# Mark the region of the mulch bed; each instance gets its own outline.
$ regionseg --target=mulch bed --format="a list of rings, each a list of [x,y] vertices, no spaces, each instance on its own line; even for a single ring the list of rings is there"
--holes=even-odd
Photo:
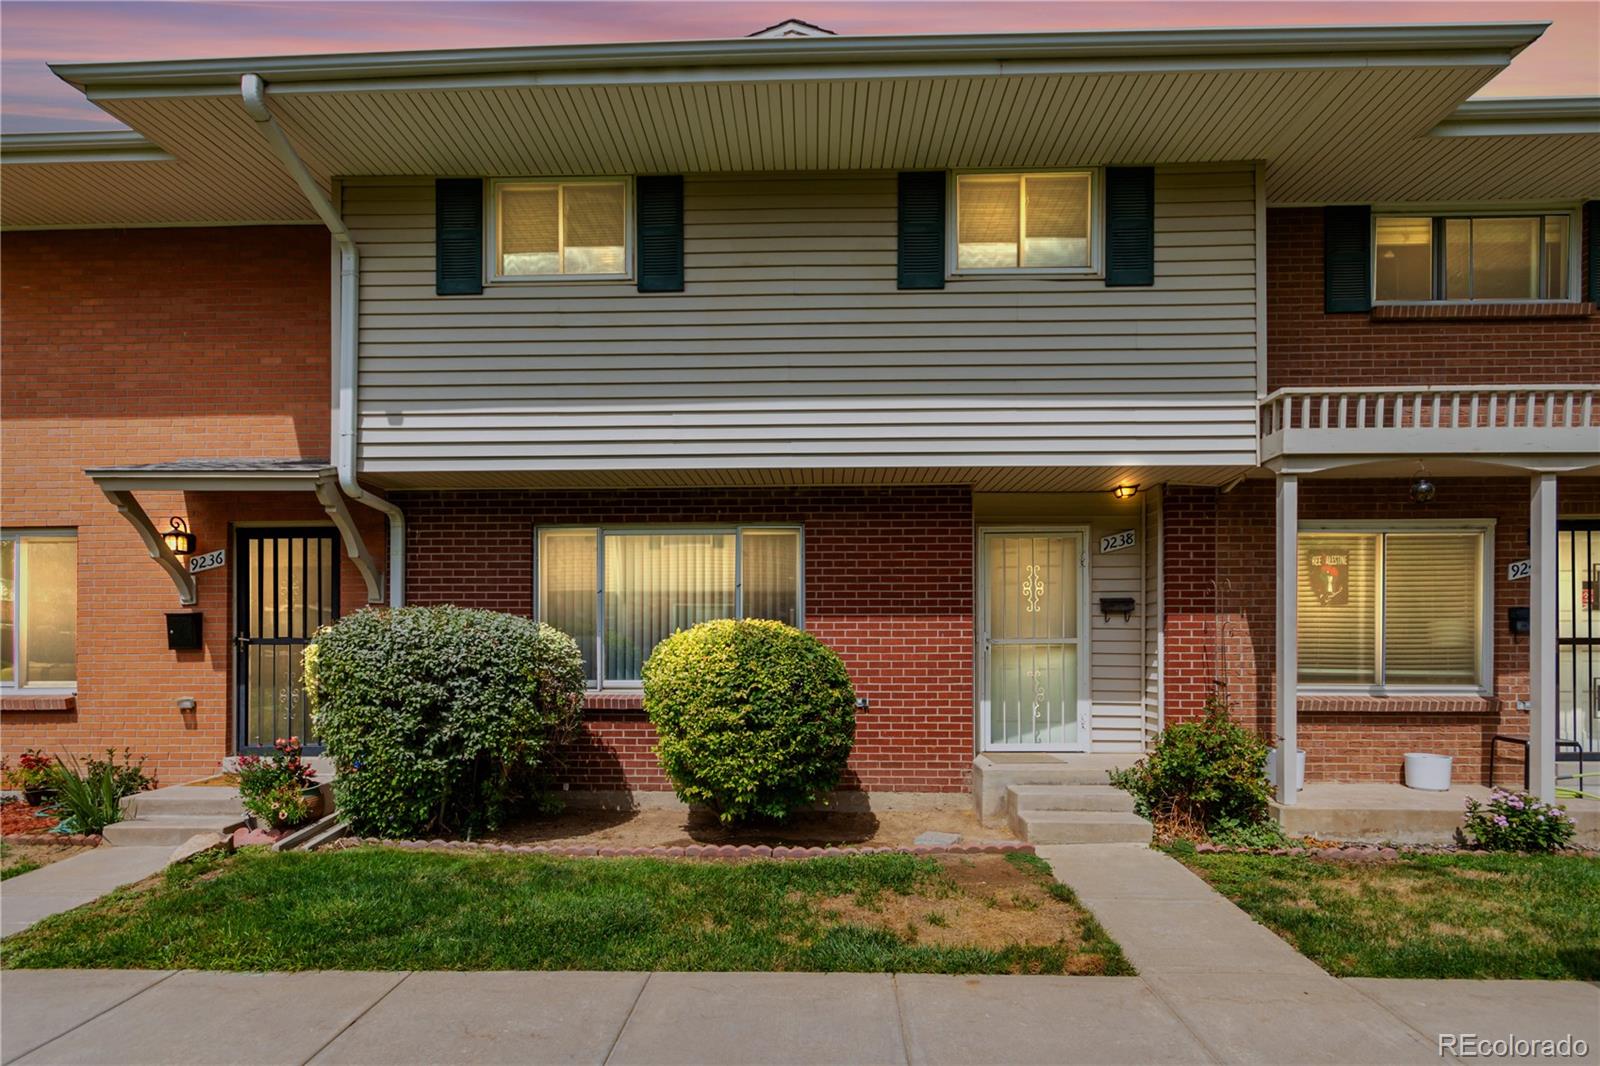
[[[46,808],[27,804],[19,800],[0,805],[0,835],[7,837],[44,834],[57,825],[59,820],[51,814],[46,813]]]

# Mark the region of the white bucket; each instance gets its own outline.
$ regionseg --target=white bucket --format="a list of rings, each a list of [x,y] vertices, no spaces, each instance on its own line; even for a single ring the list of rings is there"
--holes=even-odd
[[[1406,753],[1404,757],[1404,777],[1406,786],[1415,790],[1446,791],[1451,787],[1451,778],[1453,757],[1426,753]]]
[[[1303,749],[1297,749],[1296,753],[1294,778],[1296,791],[1304,790],[1305,784],[1306,754]],[[1276,748],[1269,748],[1266,772],[1269,785],[1275,789],[1277,785],[1277,774],[1278,754]]]

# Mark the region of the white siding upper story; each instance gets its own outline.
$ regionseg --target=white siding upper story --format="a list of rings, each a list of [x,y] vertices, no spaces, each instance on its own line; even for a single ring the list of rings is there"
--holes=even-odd
[[[685,292],[641,295],[629,281],[553,281],[488,285],[481,296],[435,296],[433,182],[424,178],[355,178],[342,183],[343,211],[362,249],[359,410],[362,472],[420,485],[464,471],[499,472],[849,468],[1192,467],[1254,464],[1258,353],[1258,182],[1254,166],[1210,165],[1157,168],[1154,287],[1109,289],[1099,277],[951,277],[942,291],[896,289],[896,175],[891,171],[690,176],[685,179]]]

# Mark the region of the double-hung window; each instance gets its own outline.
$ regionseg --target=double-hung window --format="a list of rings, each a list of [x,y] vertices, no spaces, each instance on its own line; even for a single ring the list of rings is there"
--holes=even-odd
[[[1424,215],[1378,214],[1374,221],[1374,297],[1381,302],[1570,300],[1571,295],[1574,218],[1571,213],[1531,213],[1514,215]]]
[[[76,687],[77,544],[75,532],[68,530],[0,531],[0,689],[70,690]]]
[[[582,651],[587,678],[592,686],[638,686],[644,663],[658,642],[672,633],[706,621],[728,618],[774,619],[797,627],[802,624],[802,540],[800,528],[776,526],[702,527],[543,528],[537,534],[536,601],[540,619],[573,636]]]
[[[1299,567],[1297,620],[1299,681],[1302,688],[1358,689],[1376,692],[1433,690],[1487,692],[1492,686],[1490,654],[1491,525],[1396,524],[1386,527],[1331,523],[1321,526],[1302,525],[1298,538]]]
[[[1099,259],[1093,224],[1096,199],[1096,173],[1090,170],[1043,172],[965,173],[956,175],[954,200],[956,217],[955,268],[959,273],[1016,272],[1092,273]]]
[[[492,276],[500,280],[580,278],[597,279],[622,279],[631,273],[631,250],[629,238],[630,182],[621,178],[497,181],[492,184]]]

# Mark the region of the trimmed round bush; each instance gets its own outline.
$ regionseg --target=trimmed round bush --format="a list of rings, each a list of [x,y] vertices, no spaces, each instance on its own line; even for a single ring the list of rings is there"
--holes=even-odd
[[[644,706],[660,737],[655,751],[681,800],[710,807],[725,824],[752,819],[780,820],[825,796],[836,786],[854,744],[856,694],[840,657],[815,637],[774,620],[711,621],[674,634],[658,644],[643,668]]]
[[[338,809],[357,834],[403,837],[494,829],[514,804],[537,793],[537,771],[552,749],[572,736],[581,714],[585,676],[576,642],[552,627],[514,615],[447,606],[358,611],[321,630],[306,650],[304,671],[314,730],[338,770],[333,786]]]

